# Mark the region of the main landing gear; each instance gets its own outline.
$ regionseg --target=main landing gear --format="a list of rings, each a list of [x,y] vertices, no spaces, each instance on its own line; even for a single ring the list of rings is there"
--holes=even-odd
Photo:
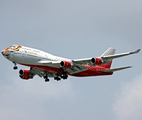
[[[49,82],[48,76],[46,76],[48,75],[44,76],[45,82]]]
[[[68,75],[65,73],[61,73],[63,74],[56,74],[56,77],[54,77],[54,80],[60,81],[61,79],[65,79],[64,80],[68,78]],[[48,74],[47,74],[44,76],[45,82],[49,82]]]
[[[59,77],[53,77],[55,78],[53,79],[58,81],[62,79]]]
[[[14,63],[13,61],[14,65],[13,69],[15,70],[19,68],[17,67],[15,62]]]
[[[65,80],[66,79],[68,78],[68,75],[64,74],[60,77]]]
[[[65,73],[60,76],[54,77],[54,80],[60,81],[58,80],[64,79],[64,80],[68,78],[68,75]]]

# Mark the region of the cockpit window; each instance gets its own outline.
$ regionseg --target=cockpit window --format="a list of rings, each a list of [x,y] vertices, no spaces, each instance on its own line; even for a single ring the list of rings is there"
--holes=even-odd
[[[12,45],[7,49],[12,50],[14,50],[19,51],[21,47],[22,46],[16,45]]]
[[[17,47],[15,46],[10,46],[10,49],[15,49]]]

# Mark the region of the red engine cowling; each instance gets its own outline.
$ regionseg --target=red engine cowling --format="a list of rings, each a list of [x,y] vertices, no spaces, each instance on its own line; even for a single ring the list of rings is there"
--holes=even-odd
[[[102,64],[103,60],[102,62],[102,59],[98,58],[92,58],[91,61],[91,63],[95,65],[99,65]]]
[[[21,69],[19,72],[20,75],[19,75],[21,79],[25,79],[26,80],[30,79],[30,71],[29,70]]]
[[[70,68],[71,67],[71,63],[67,61],[61,61],[60,64],[61,67],[66,68]]]

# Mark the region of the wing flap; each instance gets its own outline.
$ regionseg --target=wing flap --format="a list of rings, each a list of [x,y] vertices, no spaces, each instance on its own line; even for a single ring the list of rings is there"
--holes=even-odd
[[[71,68],[70,68],[65,71],[70,72],[68,73],[73,74],[85,71],[86,70],[88,69],[84,66],[76,66]]]
[[[117,68],[109,69],[102,70],[102,72],[113,72],[126,69],[129,68],[133,67],[132,66],[128,66],[126,67],[121,67]]]

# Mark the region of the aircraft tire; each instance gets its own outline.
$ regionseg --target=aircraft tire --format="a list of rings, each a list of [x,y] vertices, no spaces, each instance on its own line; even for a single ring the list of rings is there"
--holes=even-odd
[[[45,79],[45,82],[49,82],[49,79]]]
[[[16,66],[13,67],[14,71],[15,70],[19,68]]]

